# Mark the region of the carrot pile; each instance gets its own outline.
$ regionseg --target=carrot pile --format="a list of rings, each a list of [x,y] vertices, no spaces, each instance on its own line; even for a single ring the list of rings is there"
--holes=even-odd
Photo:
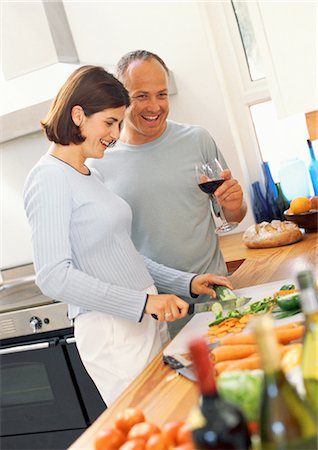
[[[220,340],[220,345],[211,351],[211,357],[214,362],[214,364],[216,375],[218,375],[224,371],[243,370],[252,370],[261,368],[260,358],[257,352],[257,348],[253,333],[253,332],[244,334],[227,336]],[[300,343],[293,344],[291,342],[299,340],[304,336],[304,325],[298,322],[277,326],[275,332],[278,342],[280,346],[279,349],[281,357],[287,352]]]
[[[240,333],[245,327],[252,318],[253,314],[246,314],[240,318],[229,318],[225,320],[219,324],[211,326],[206,334],[210,337],[210,342],[214,342],[216,338],[220,338],[230,333]]]

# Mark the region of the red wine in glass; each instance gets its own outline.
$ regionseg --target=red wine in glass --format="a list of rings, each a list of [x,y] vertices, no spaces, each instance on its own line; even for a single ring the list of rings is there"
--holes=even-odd
[[[210,194],[214,194],[214,193],[218,187],[222,185],[225,180],[223,179],[219,179],[217,180],[208,181],[201,183],[198,184],[199,188],[205,193]]]
[[[221,225],[215,228],[215,232],[218,234],[226,233],[232,230],[238,226],[238,222],[227,222],[223,212],[222,207],[218,201],[217,197],[214,196],[214,192],[223,184],[225,180],[221,178],[221,174],[223,171],[223,169],[216,157],[213,161],[199,164],[196,164],[196,173],[198,185],[201,190],[205,193],[213,196],[218,204],[220,208],[220,217],[222,222]]]

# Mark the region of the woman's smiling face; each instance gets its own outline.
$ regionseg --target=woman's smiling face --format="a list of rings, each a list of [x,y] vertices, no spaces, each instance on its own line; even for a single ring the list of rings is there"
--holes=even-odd
[[[93,114],[89,116],[85,116],[83,109],[82,111],[80,129],[81,134],[86,138],[84,142],[80,144],[85,158],[102,158],[106,149],[113,141],[118,139],[126,107],[122,106],[117,108],[110,108]]]

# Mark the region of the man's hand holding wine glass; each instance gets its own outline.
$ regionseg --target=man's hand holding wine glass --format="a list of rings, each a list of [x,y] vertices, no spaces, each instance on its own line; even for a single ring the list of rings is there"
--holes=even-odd
[[[226,169],[220,173],[220,177],[226,180],[217,189],[214,194],[223,209],[224,215],[227,221],[232,222],[240,222],[245,215],[246,211],[246,205],[243,199],[243,193],[242,189],[240,185],[236,179],[232,178],[231,171]]]
[[[245,216],[246,210],[246,206],[243,200],[243,192],[238,182],[231,177],[231,172],[227,169],[223,169],[216,157],[214,160],[196,164],[196,175],[199,188],[205,193],[213,195],[220,208],[219,212],[222,224],[214,229],[217,234],[222,234],[230,231],[237,227],[239,222]]]

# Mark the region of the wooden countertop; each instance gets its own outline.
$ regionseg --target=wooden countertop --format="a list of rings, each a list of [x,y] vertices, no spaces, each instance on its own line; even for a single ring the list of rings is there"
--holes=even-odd
[[[116,414],[127,407],[137,407],[142,409],[148,421],[156,423],[160,426],[171,420],[185,420],[191,408],[198,400],[198,395],[195,384],[179,375],[173,370],[163,364],[161,351],[143,372],[123,393],[114,404],[101,415],[71,446],[69,450],[94,450],[94,439],[99,430],[113,425]],[[318,271],[318,237],[317,233],[304,234],[303,240],[295,244],[277,248],[267,249],[247,249],[242,243],[242,233],[221,237],[221,247],[227,262],[245,260],[231,277],[234,287],[239,288],[294,277],[296,273],[304,263],[309,263]]]

